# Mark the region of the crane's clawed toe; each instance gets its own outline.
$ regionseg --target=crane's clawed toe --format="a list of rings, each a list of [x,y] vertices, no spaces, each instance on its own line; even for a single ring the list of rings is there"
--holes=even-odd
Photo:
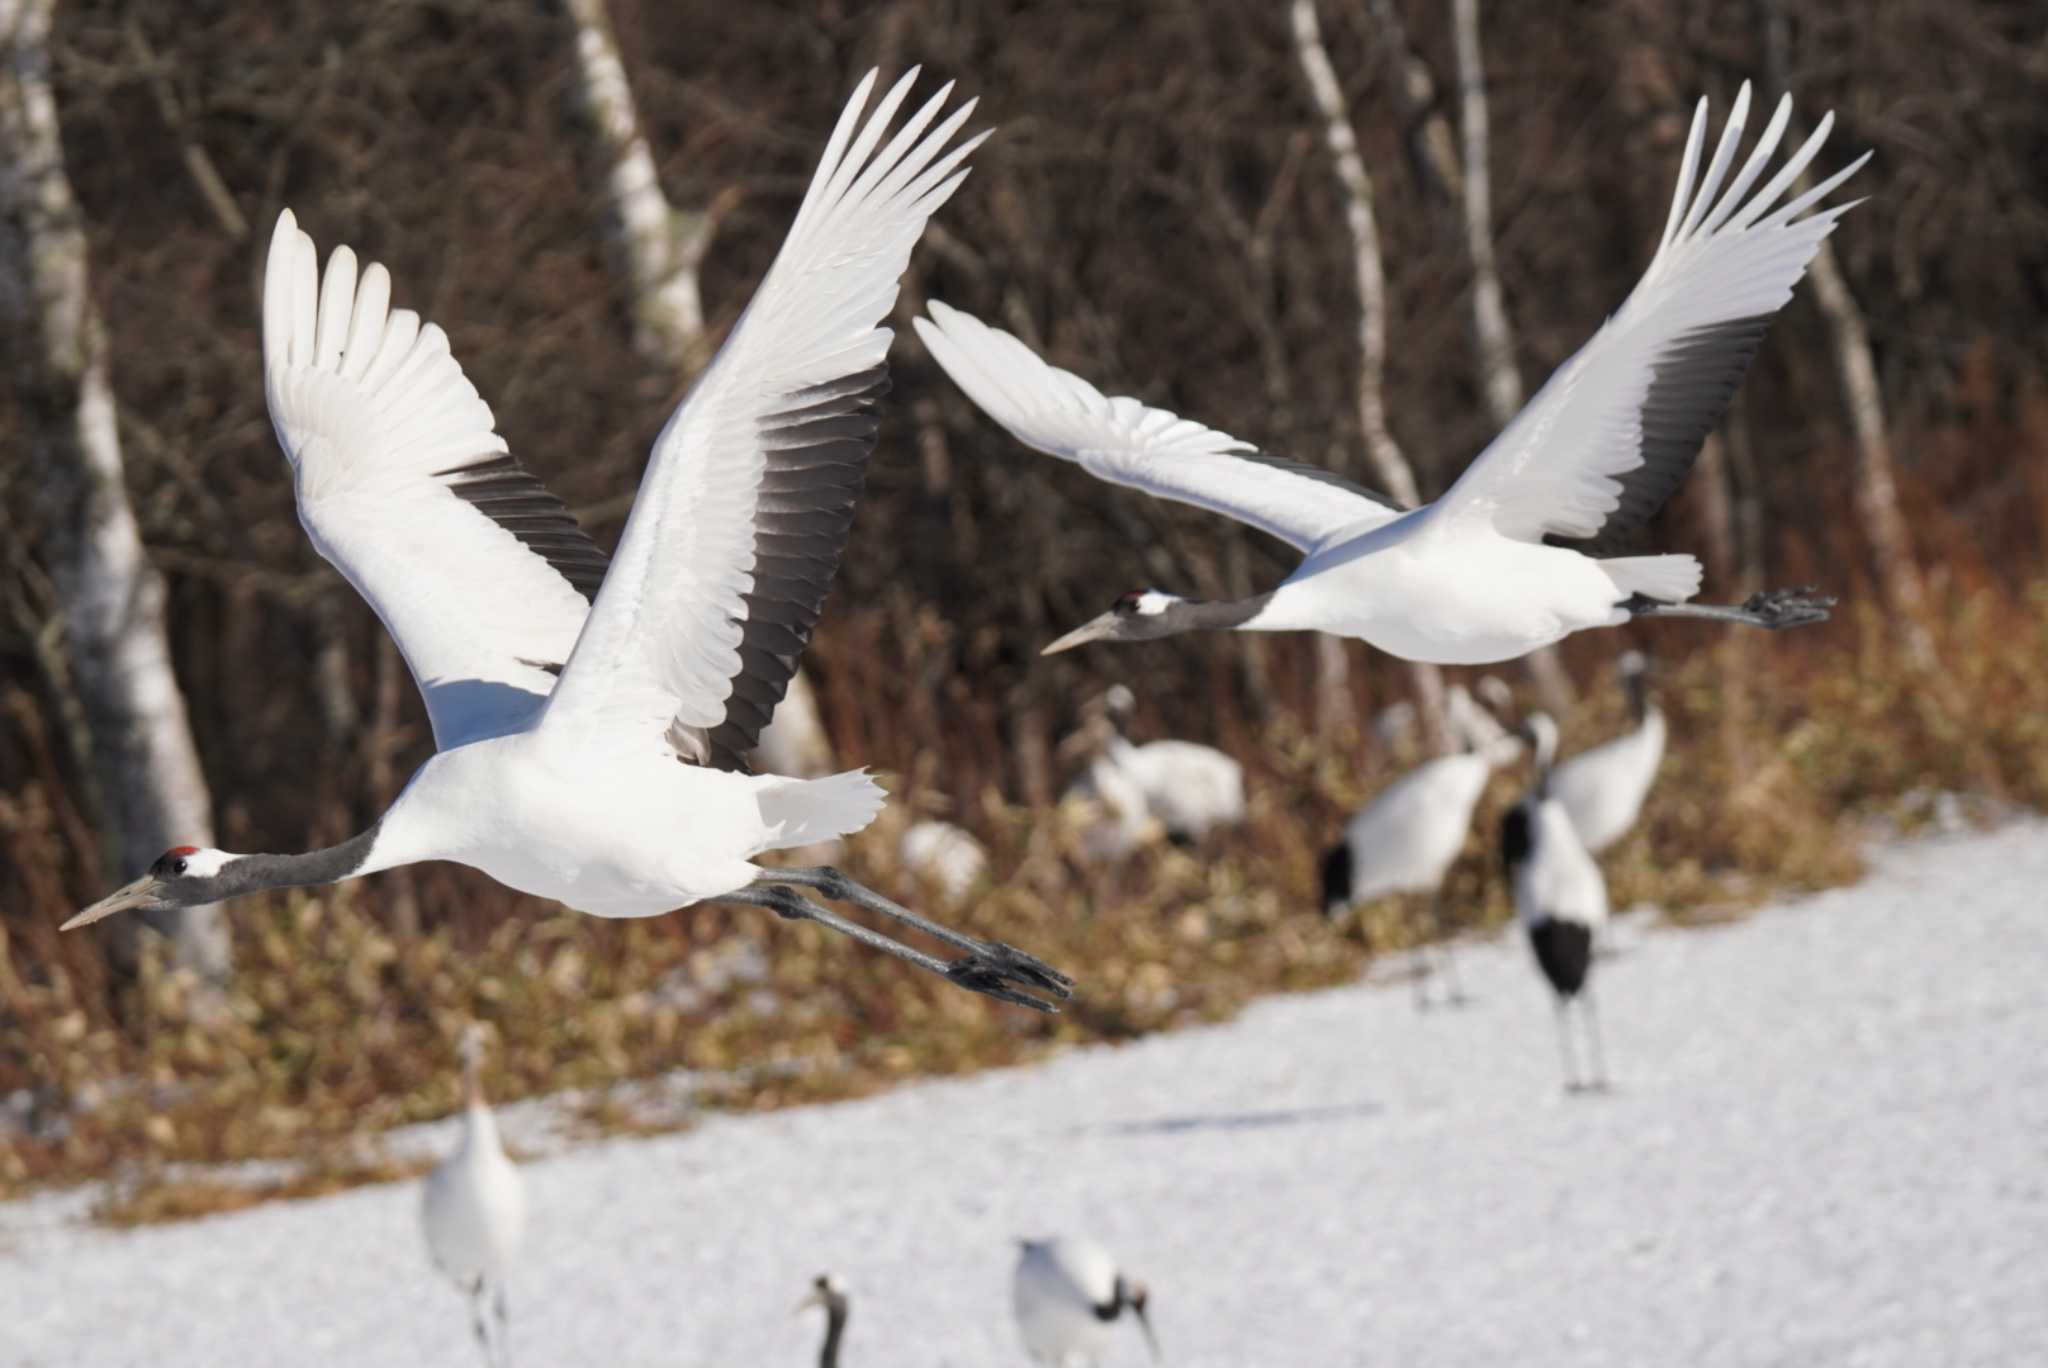
[[[1009,985],[1035,990],[1062,1002],[1070,998],[1074,980],[1034,956],[1001,942],[982,942],[977,949],[950,962],[945,976],[956,985],[1008,1003],[1048,1013],[1057,1012],[1057,1005]]]
[[[1743,603],[1743,610],[1759,625],[1771,631],[1825,621],[1831,617],[1830,609],[1838,602],[1835,596],[1818,594],[1815,586],[1803,586],[1796,589],[1781,589],[1755,593]]]

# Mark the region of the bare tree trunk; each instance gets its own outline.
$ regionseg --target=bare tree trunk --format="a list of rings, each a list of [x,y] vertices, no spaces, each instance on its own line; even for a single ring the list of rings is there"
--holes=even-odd
[[[634,306],[636,347],[646,356],[690,376],[709,359],[700,278],[702,263],[732,196],[723,194],[705,209],[679,209],[663,193],[604,0],[563,0],[575,32],[577,95],[602,159],[606,205],[614,252],[630,285]],[[757,753],[762,766],[777,773],[819,775],[834,767],[832,749],[804,674],[799,670],[760,738]]]
[[[18,378],[30,464],[39,471],[47,566],[61,606],[70,670],[91,742],[85,768],[95,776],[104,866],[125,880],[174,842],[212,843],[210,800],[173,668],[165,629],[163,581],[146,557],[126,493],[104,327],[89,291],[86,234],[65,171],[50,72],[50,23],[54,0],[0,0],[0,295],[26,315],[11,321],[34,336]],[[171,939],[173,962],[216,985],[230,968],[230,943],[216,907],[198,907],[151,919]]]
[[[1456,204],[1462,199],[1462,178],[1456,140],[1448,120],[1437,103],[1436,81],[1427,63],[1414,48],[1394,0],[1368,0],[1377,43],[1388,65],[1391,91],[1408,132],[1411,154],[1426,187],[1443,203]]]
[[[1476,0],[1452,0],[1463,145],[1463,215],[1468,253],[1473,267],[1472,319],[1482,387],[1493,422],[1503,429],[1522,408],[1525,394],[1516,358],[1515,338],[1504,302],[1490,224],[1490,176],[1488,114]],[[1570,709],[1575,693],[1555,647],[1544,647],[1526,657],[1527,667],[1546,708],[1561,714]]]
[[[1356,280],[1360,303],[1359,341],[1361,360],[1358,406],[1360,423],[1369,459],[1388,493],[1411,508],[1421,503],[1412,469],[1387,424],[1382,384],[1386,357],[1386,287],[1371,186],[1340,86],[1322,38],[1313,0],[1292,0],[1292,25],[1297,55],[1325,125],[1325,136],[1346,201],[1346,220],[1353,242]],[[1410,672],[1431,749],[1442,750],[1447,743],[1441,672],[1434,666],[1410,661]],[[1342,651],[1317,655],[1320,668],[1328,669],[1343,665]],[[1334,695],[1342,682],[1322,679],[1318,693]]]

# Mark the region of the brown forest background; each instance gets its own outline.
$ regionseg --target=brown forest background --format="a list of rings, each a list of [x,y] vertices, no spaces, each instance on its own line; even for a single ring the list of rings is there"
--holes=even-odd
[[[291,849],[334,841],[371,821],[431,744],[418,699],[374,617],[306,543],[262,402],[256,293],[270,221],[288,204],[324,249],[343,241],[392,268],[398,300],[442,324],[514,448],[609,545],[682,378],[639,357],[573,106],[569,24],[549,3],[131,4],[86,0],[59,8],[57,80],[66,156],[88,228],[94,292],[109,328],[129,487],[146,546],[169,580],[174,653],[228,849]],[[864,69],[920,63],[982,98],[977,122],[1001,128],[913,261],[898,322],[935,296],[1013,328],[1057,363],[1280,452],[1369,479],[1357,425],[1357,302],[1342,203],[1281,5],[1220,0],[1150,5],[907,0],[878,5],[614,1],[611,10],[667,194],[680,205],[726,205],[703,277],[714,332],[730,324],[777,246],[839,106]],[[2039,753],[1991,724],[2023,725],[2040,628],[2048,290],[2048,19],[2036,3],[1786,3],[1785,79],[1803,122],[1838,112],[1825,167],[1875,148],[1835,247],[1869,324],[1918,556],[1936,603],[1940,669],[1962,685],[1964,706],[1938,718],[1910,698],[1853,509],[1855,457],[1828,333],[1807,288],[1780,319],[1730,417],[1728,473],[1740,531],[1738,564],[1709,566],[1711,590],[1814,581],[1846,600],[1835,625],[1739,648],[1681,624],[1639,637],[1685,673],[1680,737],[1709,747],[1731,683],[1771,697],[1743,715],[1767,752],[1790,719],[1849,704],[1836,686],[1885,688],[1857,745],[1896,747],[1896,763],[1859,752],[1814,805],[1969,776],[2032,799]],[[807,660],[840,761],[894,771],[1008,850],[1004,814],[1057,792],[1056,745],[1088,697],[1115,678],[1139,686],[1138,735],[1206,739],[1246,760],[1260,804],[1251,843],[1284,841],[1286,896],[1306,901],[1314,851],[1373,773],[1351,719],[1315,718],[1312,641],[1198,639],[1040,661],[1036,647],[1140,582],[1223,596],[1276,582],[1286,550],[1219,519],[1120,493],[1018,448],[952,391],[903,326],[880,446],[840,580]],[[1660,231],[1693,99],[1709,94],[1719,115],[1745,77],[1770,101],[1762,4],[1496,4],[1485,12],[1495,236],[1530,390],[1624,297]],[[13,1003],[0,1009],[0,1091],[65,1079],[28,1004],[56,1004],[90,1034],[134,1018],[96,942],[49,929],[101,889],[91,804],[66,744],[66,704],[38,655],[55,614],[38,568],[37,471],[0,456],[0,910]],[[1473,354],[1457,210],[1426,176],[1364,0],[1318,7],[1375,187],[1390,289],[1388,410],[1426,496],[1439,491],[1491,434]],[[437,867],[363,893],[373,913],[402,886],[424,927],[485,948],[507,916],[540,914],[476,875]],[[1455,127],[1449,5],[1396,5]],[[1349,643],[1356,718],[1405,694],[1406,674]],[[186,171],[184,143],[202,144],[252,231],[235,237]],[[1076,907],[1147,896],[1156,876],[1073,875]],[[1688,488],[1654,530],[1657,543],[1702,549],[1700,489]],[[1570,642],[1566,662],[1590,684],[1617,646],[1606,634]],[[718,917],[632,933],[686,943],[732,925]],[[2017,652],[1999,683],[1980,680],[1971,653]],[[18,448],[19,408],[0,405],[0,449]],[[19,330],[5,329],[0,361],[18,371]]]

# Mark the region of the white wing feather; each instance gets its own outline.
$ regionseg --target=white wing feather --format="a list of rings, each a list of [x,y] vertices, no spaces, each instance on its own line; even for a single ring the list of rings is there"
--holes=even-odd
[[[1026,446],[1077,464],[1099,479],[1228,516],[1309,552],[1390,521],[1401,514],[1343,483],[1256,459],[1256,449],[1236,438],[1128,397],[1108,398],[1086,380],[1045,362],[1014,336],[934,300],[927,318],[914,319],[912,324],[939,365],[979,408]]]
[[[287,209],[277,220],[266,265],[263,310],[266,393],[276,435],[292,466],[299,516],[316,549],[350,581],[389,629],[425,698],[440,749],[527,725],[554,681],[537,664],[567,659],[589,605],[567,578],[515,535],[454,493],[445,473],[507,452],[490,410],[450,353],[445,333],[408,310],[390,311],[390,276],[378,263],[360,270],[349,247],[336,247],[321,281],[315,247]]]
[[[1734,157],[1751,98],[1745,83],[1711,163],[1694,188],[1708,115],[1704,98],[1697,108],[1665,232],[1654,259],[1621,309],[1559,370],[1437,503],[1438,517],[1487,516],[1502,534],[1535,542],[1550,533],[1568,539],[1593,538],[1624,501],[1623,477],[1645,465],[1644,407],[1662,366],[1676,371],[1700,356],[1716,364],[1716,384],[1729,371],[1729,354],[1713,354],[1715,331],[1755,324],[1752,347],[1762,323],[1786,304],[1821,244],[1853,202],[1808,212],[1868,160],[1867,154],[1774,213],[1772,207],[1819,151],[1832,125],[1831,113],[1763,189],[1742,200],[1776,150],[1790,117],[1789,95],[1779,106],[1747,162],[1717,203],[1714,197]],[[1734,362],[1736,380],[1748,358],[1745,351]],[[1728,333],[1723,344],[1737,346],[1741,338]],[[1713,403],[1701,400],[1702,418]]]
[[[540,725],[545,730],[661,739],[672,722],[704,730],[720,725],[741,666],[740,649],[756,558],[755,530],[765,469],[762,426],[801,398],[882,366],[893,334],[879,324],[894,304],[901,275],[930,215],[948,199],[967,174],[959,165],[986,134],[944,147],[975,106],[971,100],[926,134],[953,87],[949,84],[914,114],[886,147],[876,148],[917,73],[914,68],[891,89],[863,124],[859,117],[877,78],[870,71],[847,104],[779,255],[738,324],[658,438],[608,575]]]

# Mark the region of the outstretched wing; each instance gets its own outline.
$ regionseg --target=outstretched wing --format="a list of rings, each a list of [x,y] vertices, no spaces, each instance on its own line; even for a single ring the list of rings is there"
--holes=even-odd
[[[335,248],[322,278],[314,245],[287,209],[278,218],[266,264],[263,309],[266,396],[277,437],[292,466],[299,517],[316,549],[352,583],[391,632],[425,699],[439,749],[528,726],[555,681],[550,671],[568,658],[606,567],[605,557],[564,508],[509,452],[488,408],[453,357],[445,333],[410,310],[390,310],[390,276],[379,263],[361,269],[348,246]]]
[[[611,568],[540,726],[614,736],[662,738],[685,760],[736,770],[787,687],[837,568],[877,431],[872,405],[886,387],[887,316],[912,249],[929,217],[965,179],[960,164],[986,133],[945,149],[975,105],[970,100],[932,128],[952,89],[949,83],[876,150],[917,73],[913,69],[860,121],[876,76],[869,72],[844,110],[781,251],[739,323],[659,437]]]
[[[1666,229],[1656,255],[1624,305],[1579,352],[1566,362],[1439,501],[1437,517],[1488,517],[1502,534],[1530,541],[1545,539],[1594,554],[1612,554],[1675,493],[1746,372],[1762,336],[1848,205],[1815,207],[1868,159],[1868,154],[1774,212],[1772,208],[1816,156],[1833,124],[1831,113],[1762,189],[1744,199],[1775,153],[1791,116],[1790,97],[1784,97],[1750,157],[1717,201],[1749,111],[1750,87],[1744,84],[1705,176],[1694,187],[1707,126],[1707,102],[1697,107]]]
[[[1238,439],[1128,397],[1108,398],[1082,378],[1046,363],[1016,337],[935,300],[913,325],[935,359],[976,405],[1028,447],[1079,464],[1097,478],[1228,516],[1310,552],[1390,522],[1404,511],[1393,501],[1318,468],[1261,454]]]

